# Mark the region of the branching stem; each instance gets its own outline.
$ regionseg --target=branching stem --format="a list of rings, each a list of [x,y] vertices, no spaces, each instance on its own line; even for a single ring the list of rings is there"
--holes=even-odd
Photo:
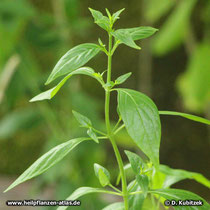
[[[114,137],[114,133],[113,135],[112,130],[110,124],[109,112],[110,108],[110,89],[108,88],[105,93],[105,120],[106,122],[107,134],[113,147],[114,151],[118,164],[121,175],[122,185],[122,193],[124,201],[125,209],[126,210],[130,209],[129,208],[128,201],[128,195],[126,178],[124,168],[122,159],[116,143]],[[107,82],[108,84],[111,80],[111,74],[112,56],[112,36],[113,35],[109,34],[109,46],[108,63]]]

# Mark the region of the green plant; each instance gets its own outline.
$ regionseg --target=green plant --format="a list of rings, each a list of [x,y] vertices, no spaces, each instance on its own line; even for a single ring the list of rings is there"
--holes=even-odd
[[[123,83],[132,73],[128,73],[118,77],[115,81],[111,81],[112,56],[119,45],[124,44],[135,49],[141,49],[134,41],[146,38],[154,34],[158,30],[151,27],[140,27],[114,30],[113,26],[123,9],[111,15],[106,8],[107,16],[96,10],[90,9],[96,24],[108,32],[109,40],[108,50],[100,39],[98,40],[99,44],[88,43],[79,45],[67,52],[59,61],[54,68],[46,83],[49,84],[57,78],[66,75],[59,84],[51,89],[40,94],[32,99],[31,102],[44,100],[53,98],[60,89],[71,76],[81,74],[89,76],[97,80],[105,90],[105,115],[106,131],[100,131],[94,127],[88,118],[75,111],[72,112],[81,126],[87,129],[87,133],[89,137],[83,137],[70,140],[55,147],[41,157],[33,164],[14,182],[4,192],[9,190],[23,182],[41,174],[54,165],[63,158],[75,147],[79,144],[85,141],[92,140],[97,143],[102,140],[109,139],[113,147],[119,168],[119,174],[116,185],[118,185],[121,179],[122,186],[121,190],[111,184],[110,174],[108,170],[98,164],[94,164],[95,173],[102,187],[109,187],[114,190],[100,188],[84,187],[79,188],[70,195],[66,200],[74,200],[86,194],[93,193],[105,193],[123,197],[124,202],[117,202],[106,207],[103,209],[139,209],[144,208],[148,209],[159,208],[159,205],[164,204],[164,199],[173,200],[184,200],[188,199],[195,200],[202,200],[204,205],[197,207],[193,207],[193,209],[209,209],[209,205],[204,199],[197,195],[188,191],[176,189],[170,189],[171,185],[183,179],[193,179],[210,188],[210,181],[200,174],[183,170],[173,169],[159,163],[159,154],[161,131],[161,125],[159,115],[176,115],[210,125],[210,120],[188,114],[169,111],[159,111],[153,101],[148,97],[142,93],[133,90],[122,88],[116,88],[116,86]],[[115,136],[122,128],[126,128],[128,133],[136,144],[145,154],[149,160],[145,160],[133,152],[125,151],[130,163],[124,166],[122,159],[115,140]],[[108,57],[107,76],[106,83],[103,78],[105,72],[101,73],[96,73],[91,67],[81,67],[101,51],[105,53]],[[115,90],[118,95],[118,106],[117,111],[120,118],[113,129],[110,124],[110,94]],[[127,185],[126,170],[130,168],[133,169],[134,179]],[[186,209],[186,206],[174,206],[175,209]],[[68,208],[63,206],[58,208],[59,210]],[[113,45],[113,36],[115,40]]]

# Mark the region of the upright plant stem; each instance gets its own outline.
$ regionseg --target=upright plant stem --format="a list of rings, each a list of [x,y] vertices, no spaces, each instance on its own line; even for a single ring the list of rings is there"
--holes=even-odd
[[[125,210],[127,210],[129,209],[128,200],[128,195],[126,178],[124,168],[122,159],[116,143],[114,138],[114,134],[112,132],[110,124],[109,112],[110,108],[110,90],[109,87],[106,91],[105,96],[105,115],[106,125],[108,137],[109,138],[113,148],[118,164],[121,175],[122,185],[122,190],[125,208]],[[107,82],[108,84],[111,80],[111,73],[112,55],[111,53],[112,49],[112,36],[113,35],[109,34],[109,48],[108,63]]]

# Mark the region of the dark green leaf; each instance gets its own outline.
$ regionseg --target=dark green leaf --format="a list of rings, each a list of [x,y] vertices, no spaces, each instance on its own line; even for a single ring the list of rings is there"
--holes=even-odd
[[[143,174],[139,175],[138,176],[137,174],[136,179],[138,183],[141,188],[141,190],[142,190],[145,197],[146,198],[148,190],[149,185],[149,181],[148,176],[147,176]]]
[[[128,158],[132,168],[135,174],[139,174],[141,171],[143,167],[143,162],[141,158],[136,154],[132,152],[128,151],[125,151],[126,154]]]
[[[199,201],[199,200],[203,201],[203,205],[201,206],[172,206],[177,210],[193,210],[191,209],[198,210],[209,210],[210,208],[210,206],[204,199],[197,195],[191,192],[183,190],[177,189],[161,189],[159,190],[153,190],[149,192],[156,194],[157,194],[163,197],[168,200],[174,200],[178,202],[180,200],[184,201],[187,200],[194,200]]]
[[[125,9],[125,8],[122,9],[116,12],[112,15],[112,20],[114,24],[117,20],[118,20],[120,15]]]
[[[86,44],[81,44],[73,48],[66,53],[58,62],[54,68],[47,81],[46,84],[48,84],[57,78],[64,75],[68,74],[87,63],[90,59],[91,59],[100,51],[100,47],[98,45],[90,43],[84,43]]]
[[[156,106],[150,98],[143,94],[139,92],[133,90],[125,89],[117,89],[118,93],[118,104],[121,115],[127,129],[128,133],[134,141],[145,154],[149,157],[153,164],[157,166],[159,163],[159,152],[161,132],[161,126],[158,111]]]
[[[94,165],[94,169],[96,177],[99,179],[100,184],[104,187],[108,185],[109,183],[110,185],[110,175],[109,171],[105,168],[96,163]]]
[[[124,210],[124,203],[122,202],[116,202],[118,203],[114,203],[109,205],[102,209],[103,210]]]
[[[94,129],[90,128],[87,130],[87,134],[97,143],[99,143],[97,136],[93,130]]]
[[[94,70],[88,67],[83,67],[81,68],[80,68],[67,75],[64,79],[62,79],[60,83],[54,87],[49,90],[46,91],[36,96],[29,101],[31,102],[40,101],[42,100],[49,99],[53,98],[60,89],[71,76],[80,74],[89,76],[94,78],[99,81],[100,84],[103,85],[105,85],[104,84],[103,80],[101,76],[94,72]]]
[[[195,121],[206,124],[210,125],[210,120],[197,116],[189,114],[179,112],[169,111],[159,111],[159,114],[162,115],[172,115],[179,116]]]
[[[75,147],[80,143],[86,140],[88,140],[88,138],[75,138],[77,139],[73,139],[61,144],[53,148],[37,160],[22,174],[3,192],[8,192],[6,191],[10,190],[21,183],[22,183],[30,179],[43,173],[54,165],[62,159]]]
[[[83,115],[73,110],[72,111],[72,112],[74,116],[81,126],[86,127],[88,128],[92,126],[92,124],[90,120],[90,119]]]
[[[128,73],[127,73],[118,77],[115,81],[115,84],[121,84],[127,80],[131,75],[133,73],[130,72]]]
[[[128,46],[136,49],[141,49],[140,47],[136,45],[132,38],[131,34],[126,30],[124,29],[119,29],[113,32],[110,33],[118,40],[122,43],[123,43]]]
[[[105,30],[108,31],[110,30],[110,22],[108,17],[105,16],[104,17],[102,13],[96,10],[89,8],[90,11],[94,19],[95,23]]]

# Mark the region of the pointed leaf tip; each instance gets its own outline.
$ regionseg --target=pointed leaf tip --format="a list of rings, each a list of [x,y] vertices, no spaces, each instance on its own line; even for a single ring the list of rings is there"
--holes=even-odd
[[[23,173],[3,192],[6,192],[10,190],[18,185],[43,173],[65,157],[69,152],[79,144],[84,141],[86,140],[90,140],[87,138],[75,138],[59,145],[53,148],[43,155],[37,160]]]

